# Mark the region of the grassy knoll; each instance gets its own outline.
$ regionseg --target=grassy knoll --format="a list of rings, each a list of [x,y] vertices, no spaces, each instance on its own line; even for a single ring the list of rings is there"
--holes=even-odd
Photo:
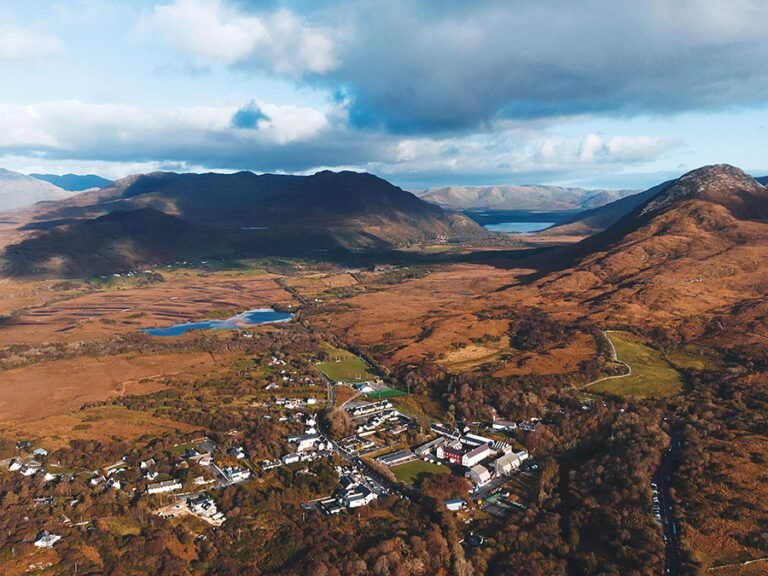
[[[675,367],[665,358],[661,352],[641,343],[634,337],[629,334],[612,332],[608,336],[614,342],[619,360],[631,366],[633,374],[629,376],[602,381],[591,387],[590,391],[622,395],[631,395],[661,397],[671,396],[683,392],[684,383],[681,375]]]
[[[403,483],[408,484],[416,482],[422,478],[428,476],[441,473],[449,473],[449,469],[439,464],[430,463],[422,460],[414,460],[414,461],[392,467],[391,470],[394,474],[397,480]]]
[[[369,365],[364,361],[355,355],[345,350],[329,347],[328,351],[330,356],[330,360],[325,362],[321,362],[316,365],[326,376],[334,382],[361,382],[375,379],[376,375],[372,373]]]

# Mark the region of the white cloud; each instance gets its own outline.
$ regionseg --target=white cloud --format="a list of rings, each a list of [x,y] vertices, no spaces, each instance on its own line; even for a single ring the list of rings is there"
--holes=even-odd
[[[279,73],[291,76],[299,76],[306,73],[325,73],[336,65],[333,43],[326,29],[309,26],[287,9],[269,13],[255,14],[230,5],[221,0],[175,0],[170,4],[156,6],[148,26],[154,34],[166,39],[177,49],[200,61],[229,65],[246,64],[257,62]]]
[[[593,162],[598,154],[603,151],[604,146],[602,138],[596,134],[590,133],[585,136],[581,144],[581,148],[579,154],[579,160],[586,162]]]
[[[614,136],[606,144],[607,151],[612,160],[617,161],[633,161],[644,160],[657,157],[664,152],[671,149],[676,146],[676,143],[666,139],[646,136],[626,137],[628,136]]]
[[[216,147],[227,141],[277,145],[312,139],[329,125],[324,112],[311,108],[264,104],[263,108],[269,117],[262,129],[249,131],[232,131],[231,118],[238,108],[230,106],[215,107],[201,106],[170,109],[146,109],[133,106],[111,104],[105,105],[88,104],[77,101],[59,102],[47,102],[31,105],[0,104],[0,149],[38,148],[78,152],[106,142],[115,151],[128,146],[158,150],[165,146],[176,149],[180,146],[199,147],[197,154],[204,154],[206,146]]]
[[[57,37],[17,26],[0,26],[0,60],[40,60],[61,52],[63,48],[62,42]]]

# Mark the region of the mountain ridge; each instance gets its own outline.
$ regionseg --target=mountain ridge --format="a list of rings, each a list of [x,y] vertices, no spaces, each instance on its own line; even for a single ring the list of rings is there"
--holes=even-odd
[[[420,198],[448,209],[463,211],[495,211],[499,210],[510,211],[516,210],[567,211],[592,209],[639,192],[638,190],[615,190],[601,189],[589,190],[580,188],[542,185],[497,185],[495,186],[473,187],[452,186],[426,189],[419,194]]]
[[[142,227],[163,226],[179,257],[229,257],[251,255],[304,255],[320,252],[333,256],[359,252],[395,250],[414,243],[480,240],[496,237],[466,216],[436,207],[376,176],[364,173],[323,171],[311,176],[256,175],[247,171],[234,174],[200,174],[154,173],[123,178],[100,190],[84,192],[67,199],[31,208],[24,229],[30,232],[27,238],[5,249],[5,272],[14,275],[56,273],[71,276],[124,270],[145,262],[155,262],[172,257],[148,228],[143,234]],[[137,246],[138,258],[128,253],[127,246]]]

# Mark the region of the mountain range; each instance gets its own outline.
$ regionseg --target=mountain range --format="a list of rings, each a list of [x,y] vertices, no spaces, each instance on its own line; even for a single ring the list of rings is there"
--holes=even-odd
[[[102,189],[81,193],[60,201],[35,206],[28,210],[22,227],[29,234],[21,242],[5,247],[4,272],[13,275],[45,273],[74,276],[109,273],[174,258],[324,254],[335,255],[366,251],[385,251],[422,242],[452,242],[490,238],[494,236],[464,215],[443,210],[375,176],[362,173],[324,171],[311,176],[257,175],[247,171],[235,174],[194,174],[154,173],[123,178]]]
[[[91,174],[86,175],[68,174],[63,175],[47,174],[30,174],[30,176],[36,179],[48,182],[64,190],[72,192],[78,192],[90,189],[98,188],[102,188],[110,184],[111,181],[103,177]]]
[[[513,211],[517,210],[536,211],[578,211],[596,208],[617,200],[636,194],[639,190],[591,190],[553,186],[531,185],[514,186],[508,185],[481,187],[467,187],[453,186],[427,189],[419,193],[420,198],[447,209],[470,212],[489,211]]]

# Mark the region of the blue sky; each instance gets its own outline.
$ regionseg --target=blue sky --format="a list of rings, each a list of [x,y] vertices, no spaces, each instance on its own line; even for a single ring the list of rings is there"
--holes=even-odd
[[[642,188],[705,164],[727,162],[760,176],[768,173],[764,151],[768,142],[768,28],[768,4],[753,0],[539,1],[314,1],[175,0],[120,2],[93,0],[16,2],[0,1],[0,166],[24,172],[95,172],[112,178],[159,169],[311,173],[322,168],[368,170],[407,188],[447,185],[544,183],[601,187]]]

